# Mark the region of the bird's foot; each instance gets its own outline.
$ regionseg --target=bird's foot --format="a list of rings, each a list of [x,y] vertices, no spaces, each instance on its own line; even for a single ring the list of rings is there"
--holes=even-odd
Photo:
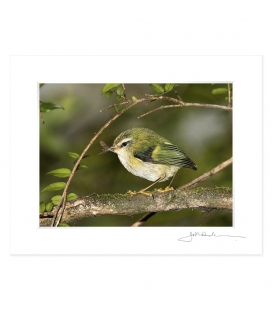
[[[136,193],[138,192],[129,190],[128,189],[127,194],[133,195],[138,194]]]
[[[142,194],[152,197],[153,197],[152,193],[151,192],[147,192],[143,190],[142,190],[137,193]]]
[[[132,191],[130,190],[126,193],[132,195],[138,194],[142,194],[152,197],[152,193],[148,192],[146,192],[143,190],[142,190],[138,192]]]
[[[167,186],[165,189],[156,189],[157,192],[162,193],[169,191],[176,190],[172,187]]]

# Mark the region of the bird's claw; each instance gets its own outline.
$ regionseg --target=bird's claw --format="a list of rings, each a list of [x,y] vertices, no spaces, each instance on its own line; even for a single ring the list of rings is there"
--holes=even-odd
[[[167,186],[165,189],[156,189],[157,192],[162,193],[169,191],[176,190],[172,187]]]
[[[152,194],[153,193],[142,191],[137,192],[129,190],[128,192],[127,190],[127,194],[134,195],[139,194],[143,194],[148,196],[153,197]]]

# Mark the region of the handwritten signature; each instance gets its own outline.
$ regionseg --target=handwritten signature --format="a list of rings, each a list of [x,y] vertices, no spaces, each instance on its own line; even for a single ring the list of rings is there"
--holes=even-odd
[[[205,233],[207,232],[189,232],[191,233],[187,236],[181,237],[177,240],[179,241],[186,242],[192,242],[193,238],[198,237],[223,237],[240,238],[247,238],[243,236],[224,235],[217,235],[213,232],[210,234]]]

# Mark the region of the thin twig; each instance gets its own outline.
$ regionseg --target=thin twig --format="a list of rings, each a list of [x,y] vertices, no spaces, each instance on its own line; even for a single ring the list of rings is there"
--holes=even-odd
[[[178,93],[176,89],[174,89],[174,93],[175,93],[178,99],[182,101],[182,99]]]
[[[232,164],[232,156],[231,158],[224,162],[219,165],[208,172],[197,178],[191,182],[184,185],[180,187],[179,188],[179,189],[183,189],[192,187],[196,185],[201,182],[205,181],[208,178],[219,172],[231,164]]]
[[[232,107],[208,104],[196,103],[186,103],[181,100],[170,97],[164,96],[149,96],[138,100],[141,100],[141,102],[150,101],[148,102],[162,100],[173,102],[177,105],[167,106],[161,106],[161,107],[151,111],[146,114],[140,116],[139,118],[150,113],[154,112],[154,111],[166,108],[183,107],[195,107],[212,108],[216,108],[231,111]],[[131,102],[132,101],[126,101],[120,103],[111,105],[101,110],[100,112],[104,111],[117,106],[125,105]]]
[[[133,100],[129,100],[115,104],[109,106],[99,111],[102,112],[109,109],[114,107],[115,109],[118,105],[118,107],[124,105],[132,103],[135,103],[135,100],[134,101]],[[137,104],[141,102],[148,101],[150,100],[146,98],[141,98],[143,99],[136,100],[137,102]]]
[[[135,100],[131,105],[127,107],[117,114],[106,123],[94,136],[81,154],[73,168],[64,189],[60,203],[56,206],[56,212],[54,218],[53,217],[51,226],[58,226],[59,223],[63,214],[65,207],[66,197],[68,189],[75,172],[84,156],[90,147],[94,142],[102,133],[107,127],[119,117],[126,111],[131,108],[137,104],[141,102],[141,100]],[[63,208],[60,210],[61,206]]]
[[[122,82],[122,86],[124,91],[123,96],[124,94],[123,98],[127,101],[127,98],[125,92],[125,86]]]
[[[208,172],[197,178],[191,182],[184,185],[178,188],[179,190],[182,189],[186,189],[192,187],[201,182],[202,182],[213,175],[217,173],[228,166],[232,163],[232,158],[231,158],[226,161],[222,163]],[[145,222],[152,216],[156,214],[156,212],[150,212],[146,214],[131,226],[135,227],[139,227],[140,226]]]
[[[66,203],[66,199],[68,188],[67,186],[64,191],[62,197],[62,202],[60,206],[62,207],[57,210],[60,212],[56,212],[55,223],[56,223],[55,226],[59,226],[58,225],[62,217],[63,213],[65,209]],[[52,223],[53,225],[54,219],[53,217]]]
[[[231,95],[230,84],[228,84],[228,107],[231,107]]]
[[[130,227],[138,227],[140,226],[145,222],[151,217],[157,213],[155,212],[150,212],[146,214],[142,217],[136,222]]]
[[[152,113],[159,110],[170,108],[176,108],[191,107],[195,107],[212,108],[216,108],[224,110],[232,110],[232,108],[230,107],[215,105],[208,104],[190,103],[184,103],[183,105],[177,104],[179,105],[172,105],[162,106],[158,108],[152,110],[146,113],[139,116],[138,119],[142,117]]]

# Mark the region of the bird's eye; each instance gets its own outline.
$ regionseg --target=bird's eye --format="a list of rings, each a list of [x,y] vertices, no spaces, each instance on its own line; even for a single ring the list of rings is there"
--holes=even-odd
[[[121,146],[122,147],[128,146],[126,145],[130,142],[128,141],[126,141],[122,143]]]

